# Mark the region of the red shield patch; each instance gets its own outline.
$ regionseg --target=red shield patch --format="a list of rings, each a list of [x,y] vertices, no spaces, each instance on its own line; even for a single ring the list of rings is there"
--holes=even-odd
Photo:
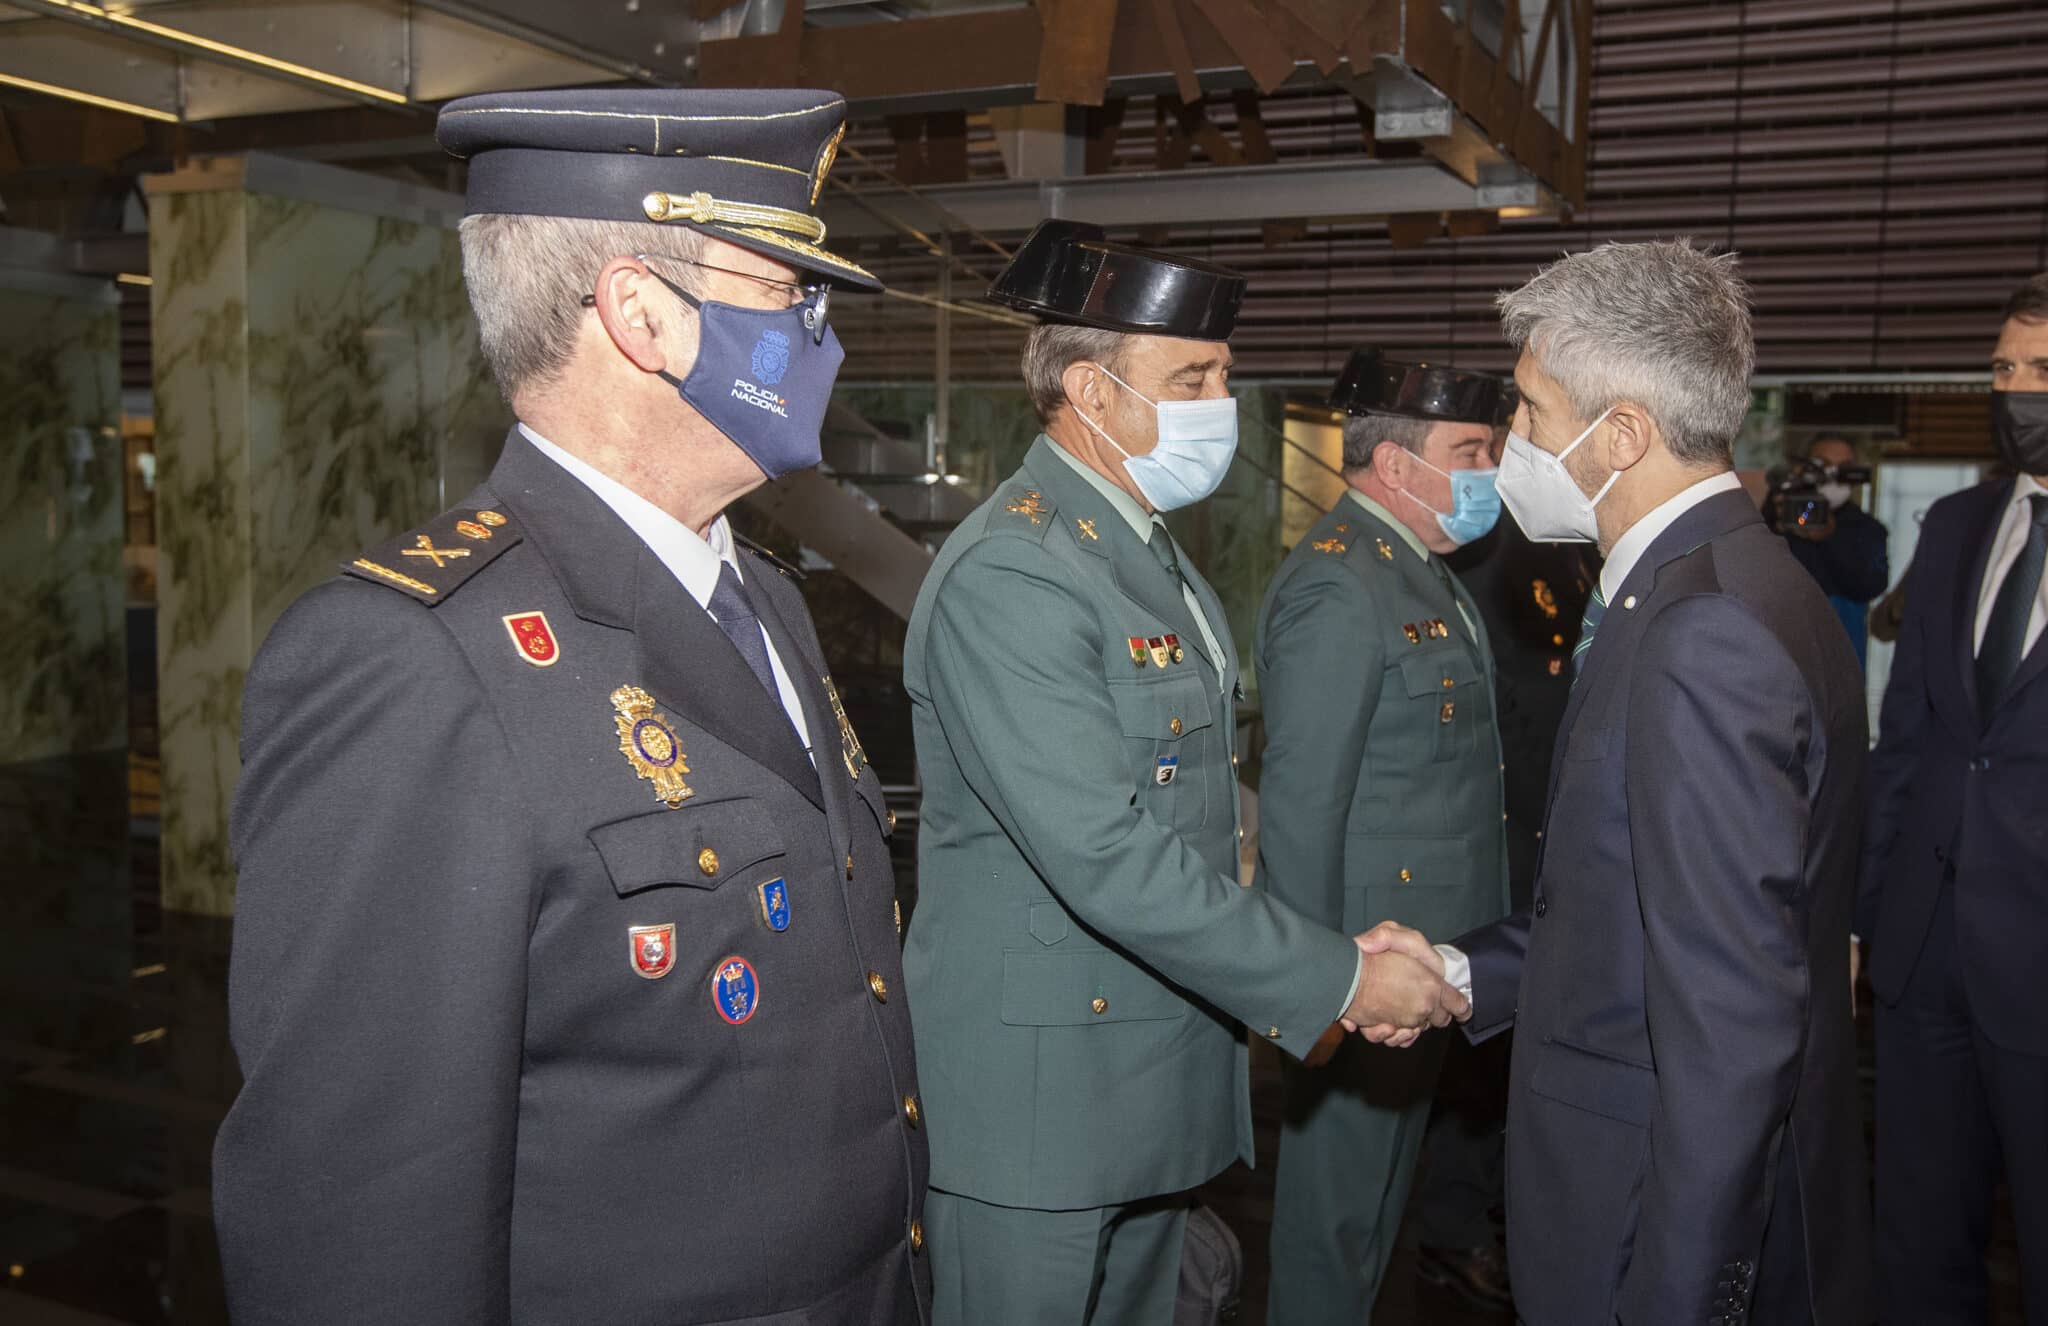
[[[675,924],[668,924],[633,927],[629,929],[631,963],[636,974],[649,980],[662,978],[672,969],[675,957]]]
[[[529,663],[541,667],[552,666],[560,657],[559,647],[542,612],[534,611],[509,615],[502,619],[522,658]]]

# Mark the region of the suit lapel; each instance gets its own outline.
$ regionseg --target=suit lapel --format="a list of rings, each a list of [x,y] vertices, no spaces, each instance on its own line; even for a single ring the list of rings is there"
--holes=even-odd
[[[813,658],[801,645],[768,586],[774,573],[757,559],[747,558],[746,581],[753,601],[777,653],[791,677],[804,712],[809,735],[816,784],[822,792],[824,808],[835,839],[837,855],[850,851],[850,787],[842,776],[844,757],[837,716],[832,710],[824,688],[825,669],[821,660]]]
[[[652,553],[643,548],[639,599],[634,623],[648,691],[679,714],[781,777],[816,804],[823,805],[819,780],[778,698],[763,687],[711,616],[688,594]]]
[[[692,599],[643,541],[586,486],[531,445],[515,428],[491,477],[490,490],[512,510],[527,538],[536,543],[580,618],[635,634],[642,675],[605,680],[611,686],[638,684],[669,709],[785,779],[816,804],[822,804],[818,780],[777,698],[767,693],[702,606]]]
[[[1975,622],[1983,586],[2000,527],[2013,493],[2014,481],[2009,480],[1994,487],[1995,499],[1980,519],[1970,558],[1961,563],[1961,579],[1949,600],[1951,610],[1950,647],[1959,669],[1965,722],[1962,731],[1973,736],[1981,730],[1976,673]],[[2024,661],[2020,673],[2028,671]],[[2020,679],[2016,676],[2013,685],[2015,689]]]

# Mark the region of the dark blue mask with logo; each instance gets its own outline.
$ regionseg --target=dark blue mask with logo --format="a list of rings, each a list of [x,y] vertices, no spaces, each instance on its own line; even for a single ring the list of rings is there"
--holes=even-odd
[[[821,463],[820,429],[844,351],[829,325],[816,335],[813,318],[822,313],[804,305],[774,311],[701,301],[671,283],[670,288],[700,312],[700,335],[696,362],[685,379],[661,372],[682,398],[750,457],[771,482]]]

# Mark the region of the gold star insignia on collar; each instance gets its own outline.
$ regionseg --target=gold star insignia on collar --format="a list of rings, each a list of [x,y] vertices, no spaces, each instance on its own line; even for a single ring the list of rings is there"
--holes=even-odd
[[[1382,560],[1393,560],[1393,550],[1384,539],[1375,539],[1378,554]]]

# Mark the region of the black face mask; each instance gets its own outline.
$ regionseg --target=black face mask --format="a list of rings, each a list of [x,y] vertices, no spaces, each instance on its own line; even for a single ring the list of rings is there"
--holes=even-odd
[[[2033,475],[2048,475],[2048,391],[2017,392],[1992,391],[1990,408],[1993,432],[1998,451],[2005,463],[2017,472]]]

